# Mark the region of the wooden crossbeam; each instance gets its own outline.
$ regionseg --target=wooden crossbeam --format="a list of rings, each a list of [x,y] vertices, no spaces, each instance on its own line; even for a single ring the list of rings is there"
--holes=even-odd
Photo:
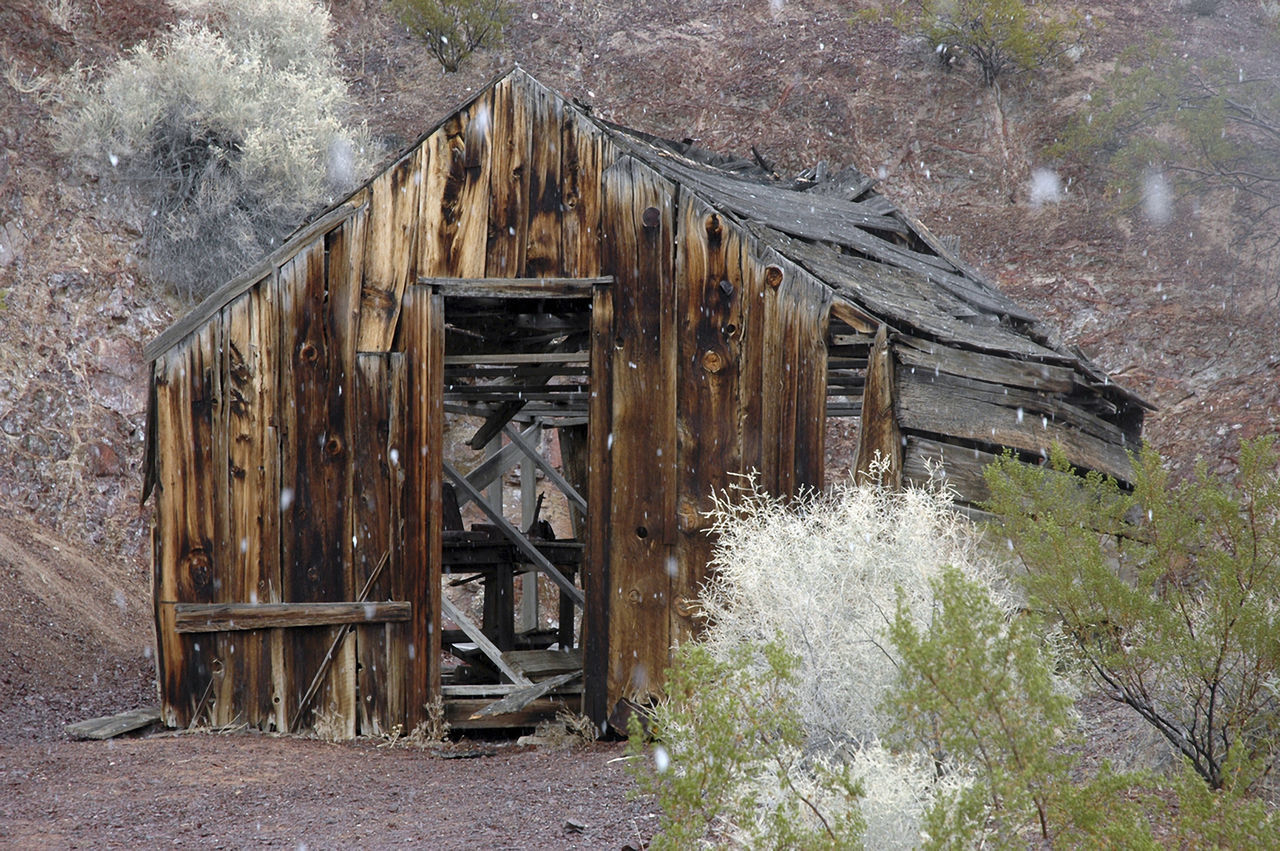
[[[487,459],[465,476],[477,493],[501,476],[524,456],[518,445],[512,443],[502,448],[499,452]],[[542,426],[536,422],[523,432],[522,437],[531,438]],[[459,508],[463,507],[473,498],[465,491],[457,496]]]
[[[589,299],[595,286],[613,284],[613,276],[590,278],[465,278],[419,277],[418,284],[431,285],[446,297],[518,298],[561,299],[566,298]]]
[[[489,639],[447,596],[441,596],[443,613],[461,629],[495,665],[501,673],[514,683],[521,685],[530,685],[531,681],[513,668],[503,659],[501,651]]]
[[[526,536],[506,519],[501,513],[490,506],[473,486],[447,462],[441,462],[445,473],[463,493],[469,496],[498,528],[536,567],[544,573],[580,608],[585,608],[585,599],[582,591],[571,582],[530,542]]]
[[[408,621],[411,616],[411,603],[406,601],[384,602],[355,602],[281,603],[258,604],[246,603],[203,604],[183,603],[175,604],[174,624],[176,633],[202,633],[289,627],[324,626]]]
[[[521,451],[541,469],[544,473],[584,515],[588,512],[587,502],[567,480],[535,449],[524,441],[520,434],[508,425],[504,430],[511,443],[519,447]]]

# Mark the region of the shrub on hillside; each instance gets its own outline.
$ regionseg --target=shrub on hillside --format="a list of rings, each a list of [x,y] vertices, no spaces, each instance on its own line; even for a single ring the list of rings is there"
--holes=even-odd
[[[948,60],[958,53],[972,59],[981,71],[984,84],[991,87],[1002,76],[1015,71],[1025,71],[1047,65],[1062,55],[1073,40],[1075,32],[1075,15],[1062,13],[1057,7],[1032,0],[913,0],[898,5],[886,18],[902,32],[918,34],[938,49],[940,58]],[[865,13],[859,19],[879,16]]]
[[[1116,482],[1093,473],[1082,479],[1064,474],[1071,469],[1056,450],[1048,468],[1028,466],[1006,456],[987,470],[992,509],[1001,519],[1001,528],[1022,565],[1017,578],[1028,594],[1030,605],[1059,621],[1084,666],[1103,693],[1133,709],[1177,750],[1212,789],[1252,790],[1273,772],[1280,754],[1280,494],[1280,455],[1274,437],[1245,443],[1241,451],[1238,475],[1231,480],[1208,473],[1202,464],[1187,481],[1174,482],[1155,450],[1146,447],[1136,458],[1132,493],[1121,489]]]
[[[513,11],[512,0],[390,0],[392,8],[409,31],[427,44],[429,50],[446,72],[456,72],[463,61],[479,48],[496,46],[501,43],[506,26],[511,22]]]
[[[125,183],[141,195],[149,211],[144,230],[152,271],[187,298],[198,298],[277,246],[308,212],[341,196],[363,176],[372,154],[366,132],[343,125],[346,91],[329,38],[331,26],[327,12],[313,0],[181,0],[174,5],[189,16],[163,37],[140,45],[99,76],[72,74],[62,84],[63,107],[56,119],[60,150],[96,165],[104,177]]]

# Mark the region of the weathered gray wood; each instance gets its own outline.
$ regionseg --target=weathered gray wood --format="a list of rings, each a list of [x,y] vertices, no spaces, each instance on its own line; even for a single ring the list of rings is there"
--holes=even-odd
[[[981,387],[980,383],[943,374],[913,375],[899,369],[896,382],[899,420],[903,430],[925,435],[947,435],[995,447],[1005,446],[1033,453],[1046,453],[1054,442],[1061,443],[1076,466],[1102,472],[1127,481],[1132,472],[1129,457],[1125,450],[1120,429],[1051,397],[1037,398],[1028,391],[992,385]]]
[[[144,707],[110,716],[100,717],[65,725],[64,730],[67,735],[80,739],[105,740],[146,727],[159,721],[162,713],[158,707]]]
[[[523,457],[524,453],[518,445],[511,443],[505,446],[496,454],[488,458],[465,476],[467,480],[478,493],[502,475]],[[472,500],[469,490],[457,495],[459,508],[463,507]],[[535,422],[521,435],[528,438],[541,429],[541,425]]]
[[[973,505],[987,500],[990,495],[982,471],[996,459],[996,455],[976,449],[958,446],[917,436],[908,436],[905,441],[903,467],[904,480],[919,485],[929,483],[933,475],[941,475],[945,484],[956,492],[958,502]]]
[[[499,700],[482,708],[471,715],[471,719],[510,714],[524,709],[531,703],[572,680],[581,676],[583,672],[579,670],[560,675],[537,683],[514,692]]]
[[[564,650],[541,649],[543,650],[513,650],[503,654],[505,660],[513,667],[530,678],[536,680],[544,677],[553,676],[574,671],[581,671],[583,664],[583,654],[580,649]]]
[[[259,604],[244,603],[200,604],[176,604],[175,609],[175,625],[177,633],[202,633],[290,627],[321,626],[409,621],[411,614],[411,603],[404,601],[386,602],[326,602]]]
[[[903,345],[896,352],[904,366],[927,371],[938,371],[953,375],[1038,391],[1056,393],[1069,393],[1076,383],[1074,371],[1069,368],[1052,364],[1001,357],[963,350],[904,335],[900,340]]]
[[[468,278],[419,277],[418,284],[437,287],[445,297],[523,298],[556,299],[589,297],[593,286],[613,284],[613,276],[590,278]]]
[[[835,289],[837,298],[855,302],[864,310],[899,328],[910,325],[943,342],[959,343],[977,350],[1005,353],[1047,362],[1069,364],[1076,359],[1070,355],[1050,349],[997,323],[995,315],[989,315],[989,323],[977,325],[963,320],[981,316],[973,307],[930,285],[928,278],[910,270],[838,253],[753,223],[750,228],[762,241],[803,266]],[[833,309],[833,314],[847,321],[846,317]]]
[[[588,510],[587,502],[578,492],[546,459],[524,440],[519,433],[508,425],[504,430],[509,440],[514,444],[562,491],[572,504],[585,514]]]
[[[530,684],[530,680],[512,667],[504,660],[501,652],[476,624],[469,619],[447,596],[441,595],[441,605],[444,615],[454,622],[469,637],[500,672],[514,683],[525,685]]]
[[[581,608],[586,604],[582,591],[571,582],[517,529],[498,512],[489,506],[480,493],[460,474],[446,462],[442,462],[445,474],[472,499],[508,539],[540,570],[544,573]]]
[[[894,350],[889,341],[886,326],[881,326],[875,338],[869,359],[862,409],[862,421],[856,453],[855,474],[859,481],[864,477],[870,477],[884,485],[896,488],[901,484],[902,462],[902,447],[895,401],[895,377]],[[887,464],[886,468],[877,470],[876,463]]]

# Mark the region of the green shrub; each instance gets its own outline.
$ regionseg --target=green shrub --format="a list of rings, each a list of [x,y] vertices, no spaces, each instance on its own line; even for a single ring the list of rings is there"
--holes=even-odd
[[[1076,15],[1059,13],[1053,5],[1040,3],[1035,0],[912,0],[898,5],[886,18],[901,31],[920,35],[937,48],[944,57],[954,50],[972,59],[980,69],[984,84],[991,87],[1002,76],[1015,71],[1025,71],[1044,66],[1060,57],[1076,36]]]
[[[668,681],[668,699],[652,709],[652,730],[659,740],[647,757],[639,716],[632,715],[628,750],[640,792],[654,796],[662,809],[660,832],[650,846],[655,849],[688,849],[710,840],[754,848],[859,848],[864,827],[855,803],[862,791],[847,770],[806,762],[801,753],[805,734],[790,698],[796,662],[777,642],[737,647],[728,660],[718,660],[704,647],[693,643],[679,648]]]
[[[988,590],[949,567],[931,581],[936,601],[933,619],[922,629],[905,607],[900,607],[888,636],[901,658],[900,677],[885,706],[896,715],[902,739],[935,755],[939,762],[970,766],[974,782],[948,795],[939,795],[924,824],[928,847],[945,848],[1026,846],[1028,827],[1050,845],[1136,847],[1151,844],[1150,832],[1138,809],[1120,793],[1130,789],[1135,778],[1115,776],[1108,770],[1079,787],[1071,775],[1077,760],[1066,747],[1078,741],[1073,700],[1053,669],[1056,653],[1046,651],[1045,635],[1036,621],[1024,615],[1012,616],[994,602]]]
[[[512,20],[513,8],[511,0],[390,0],[391,7],[410,32],[423,40],[446,72],[456,72],[464,60],[480,47],[495,46],[501,43],[504,30]]]
[[[1280,750],[1280,478],[1280,456],[1274,438],[1248,442],[1242,447],[1238,475],[1232,480],[1209,474],[1201,465],[1187,481],[1175,482],[1155,451],[1147,446],[1136,458],[1132,493],[1098,474],[1075,478],[1059,452],[1052,453],[1050,468],[1032,467],[1005,456],[992,465],[986,474],[1001,529],[1022,563],[1018,576],[1032,606],[1058,620],[1095,684],[1108,696],[1128,706],[1167,739],[1212,789],[1251,790],[1273,770]]]
[[[1122,53],[1115,69],[1095,88],[1048,153],[1105,176],[1111,196],[1125,206],[1142,211],[1150,222],[1161,226],[1171,219],[1175,197],[1194,194],[1202,204],[1209,195],[1227,203],[1228,221],[1238,235],[1256,237],[1255,248],[1269,264],[1275,258],[1277,213],[1280,208],[1280,75],[1273,70],[1252,74],[1229,56],[1187,56],[1174,33],[1165,32]]]
[[[140,195],[148,210],[144,230],[152,271],[186,298],[198,298],[278,245],[307,213],[344,195],[362,176],[372,155],[366,133],[342,124],[346,93],[330,38],[329,14],[312,0],[184,0],[177,4],[189,17],[152,43],[142,43],[96,78],[76,72],[62,82],[63,107],[54,119],[61,151],[97,168],[104,178],[125,183]]]

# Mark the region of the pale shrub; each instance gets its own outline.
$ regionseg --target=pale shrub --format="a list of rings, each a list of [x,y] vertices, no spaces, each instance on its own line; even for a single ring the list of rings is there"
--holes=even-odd
[[[331,23],[327,12],[312,0],[176,0],[175,5],[190,17],[153,42],[140,44],[98,78],[75,72],[62,82],[63,107],[54,118],[61,150],[107,177],[128,184],[144,198],[148,214],[144,230],[153,272],[187,298],[199,297],[278,245],[306,214],[343,196],[367,170],[373,154],[366,130],[349,128],[342,121],[347,94],[329,38]]]
[[[911,488],[898,493],[869,484],[836,486],[828,495],[812,495],[792,507],[758,489],[753,478],[746,478],[740,487],[717,498],[713,518],[718,540],[714,556],[714,577],[704,588],[699,601],[708,626],[702,639],[717,655],[741,643],[770,641],[778,633],[785,639],[786,649],[799,657],[797,702],[811,748],[823,751],[874,743],[888,733],[893,721],[878,706],[897,676],[897,664],[885,634],[894,617],[900,594],[923,629],[932,614],[933,597],[929,580],[950,564],[967,578],[984,583],[1010,612],[1015,608],[996,564],[986,555],[970,523],[953,509],[951,498],[943,489]]]
[[[798,716],[803,735],[802,754],[750,779],[762,815],[773,811],[772,797],[797,791],[815,811],[836,817],[853,805],[865,830],[865,846],[886,849],[919,847],[928,813],[961,795],[976,779],[969,768],[908,747],[887,747],[900,723],[885,706],[899,678],[899,661],[887,634],[899,611],[907,611],[921,630],[927,630],[938,614],[933,592],[946,565],[983,589],[1007,616],[1016,609],[998,566],[971,525],[955,511],[949,494],[940,488],[912,488],[897,493],[871,484],[838,486],[828,495],[811,494],[791,503],[763,493],[750,476],[738,487],[717,497],[712,519],[717,535],[713,578],[704,588],[699,601],[708,626],[699,641],[718,659],[741,658],[741,647],[777,642],[796,660],[786,708]],[[852,797],[828,780],[840,771],[862,794]],[[697,746],[695,742],[677,742],[672,751]],[[789,779],[784,783],[772,776],[784,767]],[[752,832],[741,825],[729,835]]]

